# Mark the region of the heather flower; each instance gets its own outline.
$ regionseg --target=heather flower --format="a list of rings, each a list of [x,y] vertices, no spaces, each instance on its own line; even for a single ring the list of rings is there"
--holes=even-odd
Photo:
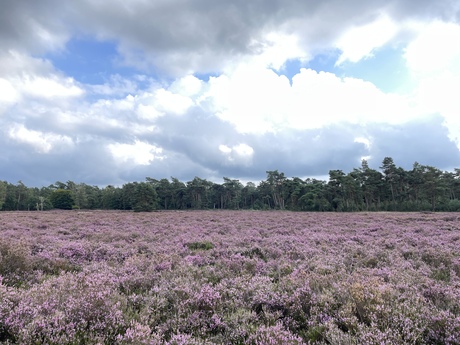
[[[153,214],[125,212],[51,212],[33,213],[0,213],[0,342],[8,344],[246,344],[458,344],[460,330],[459,219],[446,220],[444,214],[362,213],[347,214],[329,213],[254,212],[232,211],[160,212]]]
[[[277,325],[271,326],[263,326],[258,329],[255,334],[251,335],[246,343],[252,345],[306,345],[301,338],[289,332],[288,330],[284,329],[280,323],[275,324]]]

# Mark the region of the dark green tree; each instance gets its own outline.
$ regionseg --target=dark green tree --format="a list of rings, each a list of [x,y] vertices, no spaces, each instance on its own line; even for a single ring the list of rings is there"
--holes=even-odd
[[[344,199],[344,185],[345,173],[341,170],[329,170],[329,180],[327,186],[327,199],[331,206],[334,211],[343,211],[345,206]]]
[[[164,178],[160,180],[152,179],[154,178],[147,177],[146,179],[148,183],[152,184],[156,191],[158,196],[158,200],[159,206],[166,210],[172,207],[174,195],[174,192],[171,184],[168,179]]]
[[[267,177],[266,183],[268,184],[270,190],[273,203],[273,206],[282,210],[285,209],[285,192],[284,190],[286,186],[285,184],[287,179],[283,172],[279,173],[277,169],[273,171],[266,171]]]
[[[307,211],[331,211],[331,205],[327,199],[327,195],[328,189],[326,182],[315,179],[309,179],[309,178],[305,180],[305,185],[303,189],[302,195],[299,199],[298,202],[300,210]]]
[[[154,187],[150,183],[146,182],[141,182],[139,183],[134,183],[132,205],[132,207],[135,212],[150,212],[158,208],[158,199],[156,191]]]
[[[7,194],[7,183],[3,181],[0,181],[0,210],[2,210],[4,202],[5,202]]]
[[[392,158],[390,157],[385,157],[382,163],[381,170],[383,171],[384,177],[386,183],[386,187],[389,188],[391,196],[392,209],[396,211],[396,191],[398,178],[399,176],[397,172],[397,168]]]
[[[228,177],[223,177],[224,181],[223,185],[224,189],[224,197],[227,208],[234,209],[239,209],[240,207],[241,195],[243,187],[239,180],[227,178]]]
[[[205,179],[203,179],[196,177],[191,181],[187,182],[187,193],[189,200],[191,208],[196,209],[208,208],[208,193],[211,186],[211,183]]]
[[[379,172],[375,170],[370,168],[366,160],[362,160],[362,166],[358,171],[360,172],[362,185],[361,185],[363,193],[365,204],[365,209],[374,211],[380,208],[381,197],[384,180],[383,175]]]
[[[123,209],[122,195],[122,191],[120,188],[112,186],[113,185],[109,185],[101,190],[101,207],[104,209]]]
[[[225,187],[221,184],[213,183],[210,189],[209,193],[210,195],[211,207],[215,209],[223,209],[226,207],[225,200],[225,192],[226,194]]]
[[[183,209],[187,208],[187,188],[185,184],[178,179],[174,177],[171,177],[172,200],[172,208],[177,209]]]
[[[243,188],[241,193],[242,193],[241,197],[243,205],[243,208],[248,209],[254,209],[255,207],[255,203],[258,197],[258,194],[256,185],[252,182],[248,182]]]
[[[72,196],[72,192],[69,190],[62,189],[58,189],[54,191],[53,191],[50,196],[50,200],[54,208],[68,210],[72,209],[73,204],[74,206],[74,201]]]

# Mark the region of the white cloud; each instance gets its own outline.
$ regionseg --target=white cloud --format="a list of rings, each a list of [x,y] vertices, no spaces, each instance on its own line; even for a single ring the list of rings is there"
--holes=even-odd
[[[239,157],[250,157],[252,156],[254,152],[253,148],[246,144],[239,144],[235,146],[234,145],[233,149]]]
[[[82,95],[85,92],[81,88],[77,86],[72,78],[65,78],[61,79],[54,77],[27,76],[22,80],[18,82],[19,86],[23,92],[31,96],[43,98],[70,97],[74,97]]]
[[[0,102],[10,103],[14,103],[15,102],[19,99],[19,95],[18,93],[11,83],[7,80],[3,78],[0,78]]]
[[[135,97],[130,94],[123,99],[114,100],[113,103],[113,107],[118,111],[126,111],[128,112],[133,110],[135,106],[135,101],[136,101]]]
[[[369,138],[361,137],[356,137],[354,140],[354,142],[359,143],[363,143],[366,148],[368,151],[371,147],[371,140]]]
[[[460,75],[460,25],[452,23],[445,23],[436,21],[426,25],[419,24],[414,27],[419,31],[418,37],[407,46],[404,56],[409,69],[414,73],[423,76],[431,75],[447,71]]]
[[[213,110],[219,118],[234,125],[240,133],[261,133],[281,131],[285,129],[312,129],[340,122],[344,122],[364,125],[368,123],[404,123],[418,116],[408,97],[395,94],[384,93],[371,83],[356,78],[341,78],[331,73],[318,73],[310,69],[303,69],[292,78],[292,86],[286,77],[278,75],[271,70],[261,68],[257,69],[244,66],[229,75],[223,75],[210,81],[210,89],[207,96],[213,105]]]
[[[139,118],[147,120],[152,121],[156,120],[159,117],[163,115],[163,113],[158,111],[153,105],[149,105],[139,104],[137,108],[137,113],[139,117]]]
[[[72,145],[72,141],[69,137],[62,135],[51,133],[47,133],[39,131],[27,129],[24,125],[17,125],[9,129],[8,133],[10,138],[18,142],[24,143],[29,145],[33,147],[36,152],[43,153],[48,153],[56,147],[62,148],[63,144],[65,146]]]
[[[167,89],[172,92],[186,97],[191,97],[195,95],[199,94],[203,87],[204,82],[192,75],[187,75],[187,76],[180,78],[173,82],[171,86]]]
[[[413,82],[416,86],[414,92],[413,101],[420,113],[439,114],[443,116],[450,137],[460,149],[460,98],[458,94],[460,87],[460,25],[435,21],[425,25],[419,24],[412,27],[420,33],[406,48],[404,56],[409,70],[412,74]]]
[[[154,160],[162,160],[166,156],[162,155],[163,151],[162,148],[143,142],[136,140],[134,144],[125,144],[117,143],[108,145],[108,148],[117,163],[133,163],[137,165],[148,165]]]
[[[184,94],[196,93],[200,90],[192,79],[188,78],[184,83],[180,82],[172,84],[176,93],[161,87],[159,88],[152,87],[150,90],[144,91],[139,90],[133,94],[129,94],[125,97],[119,98],[113,98],[109,97],[100,99],[90,105],[90,113],[99,116],[109,117],[119,121],[124,119],[129,122],[133,122],[135,114],[140,119],[151,121],[153,122],[160,117],[166,115],[184,115],[190,107],[194,105],[194,101]],[[128,125],[125,122],[124,126]]]
[[[335,65],[340,65],[346,61],[357,62],[364,58],[371,56],[374,50],[382,46],[391,40],[396,34],[398,30],[398,26],[387,15],[381,15],[374,22],[361,26],[357,26],[353,27],[347,31],[340,37],[336,43],[336,45],[342,52]]]
[[[231,153],[232,151],[232,149],[226,145],[222,145],[224,144],[220,145],[219,144],[219,149],[222,153],[227,154]]]
[[[1,76],[10,80],[16,78],[20,80],[24,78],[24,76],[47,76],[56,74],[56,71],[53,66],[51,61],[44,59],[33,57],[27,54],[21,53],[15,50],[9,50],[4,52],[0,53],[0,76]]]
[[[2,115],[6,110],[11,105],[15,103],[19,100],[20,95],[17,91],[9,81],[3,78],[0,78],[0,115]]]
[[[154,99],[155,97],[155,105],[158,110],[165,113],[170,113],[178,115],[182,115],[193,105],[193,101],[188,97],[180,95],[164,89],[160,89],[155,92]]]
[[[282,125],[287,114],[287,108],[290,102],[290,84],[288,79],[284,76],[279,76],[271,70],[262,68],[250,64],[248,65],[242,65],[231,75],[223,75],[217,78],[210,79],[210,90],[207,96],[209,98],[218,117],[225,121],[232,123],[241,132],[256,132],[263,133],[269,131],[274,131],[277,126]]]
[[[447,72],[432,77],[421,80],[415,92],[414,101],[421,112],[435,114],[439,114],[444,117],[446,126],[449,132],[450,138],[455,141],[460,149],[460,98],[458,92],[460,89],[460,77]]]
[[[55,107],[60,102],[65,102],[83,95],[85,91],[80,86],[73,78],[63,76],[54,69],[50,61],[38,58],[31,57],[16,51],[11,50],[0,54],[0,113],[5,113],[9,106],[18,103],[19,108],[14,111],[16,115],[21,109],[32,114],[32,109],[35,105],[42,109],[47,107],[43,104],[39,105],[35,102],[46,101],[53,101]]]
[[[133,79],[124,78],[119,75],[111,75],[108,79],[108,81],[103,84],[91,85],[85,85],[86,89],[90,92],[100,95],[116,97],[117,96],[122,96],[128,94],[135,94],[138,90],[137,81],[141,81],[145,82],[148,78],[143,75],[135,75]]]
[[[219,145],[219,151],[222,153],[226,160],[225,163],[229,165],[239,165],[248,166],[252,164],[252,160],[254,153],[254,149],[250,146],[246,144],[242,143],[241,144],[235,145],[231,147],[223,144]]]
[[[278,70],[282,69],[283,65],[290,59],[305,59],[307,54],[300,46],[297,35],[291,34],[290,35],[279,32],[269,32],[264,38],[262,42],[253,41],[253,45],[258,46],[259,54],[254,56],[252,59],[254,63],[264,67],[270,67]]]

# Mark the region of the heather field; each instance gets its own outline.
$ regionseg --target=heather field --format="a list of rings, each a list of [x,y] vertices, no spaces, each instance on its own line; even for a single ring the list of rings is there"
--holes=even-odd
[[[0,212],[0,344],[192,344],[297,344],[460,344],[460,215],[451,213],[314,213],[231,211],[201,211],[141,213],[108,211],[50,211],[46,212]]]

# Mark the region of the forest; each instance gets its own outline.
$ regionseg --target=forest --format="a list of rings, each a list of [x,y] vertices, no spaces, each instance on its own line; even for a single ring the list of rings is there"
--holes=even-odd
[[[76,209],[132,210],[137,211],[203,209],[233,209],[312,211],[339,211],[343,212],[366,211],[460,211],[460,169],[456,169],[452,172],[442,171],[436,167],[414,163],[411,171],[396,166],[391,157],[384,157],[379,170],[371,169],[365,159],[360,166],[347,173],[340,170],[330,170],[328,182],[310,178],[286,177],[284,173],[277,170],[267,172],[267,178],[258,184],[249,182],[245,185],[238,180],[224,177],[221,184],[196,177],[191,181],[183,182],[172,176],[170,180],[163,178],[159,180],[148,177],[143,182],[129,182],[120,187],[109,185],[103,188],[71,181],[63,182],[59,181],[46,187],[28,187],[20,181],[15,184],[0,180],[0,210],[5,211],[23,210]]]

